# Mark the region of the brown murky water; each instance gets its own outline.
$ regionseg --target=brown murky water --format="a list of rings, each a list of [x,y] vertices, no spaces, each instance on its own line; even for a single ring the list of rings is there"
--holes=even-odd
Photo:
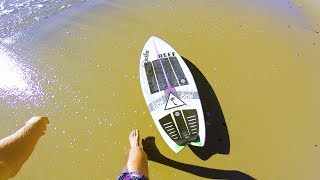
[[[6,77],[1,79],[3,88],[0,101],[0,135],[3,137],[15,131],[32,115],[47,115],[51,122],[46,134],[40,141],[31,157],[15,179],[114,179],[123,168],[125,153],[129,149],[128,134],[133,129],[140,129],[143,137],[154,136],[158,148],[163,155],[175,161],[210,169],[227,170],[235,170],[258,179],[316,179],[320,177],[320,138],[319,123],[320,81],[319,77],[320,35],[319,14],[313,8],[320,7],[318,2],[257,1],[158,1],[117,1],[89,3],[52,17],[32,30],[29,37],[16,44],[10,51],[17,55],[3,53],[1,58],[14,63],[6,63],[8,77],[13,77],[9,82]],[[230,138],[230,152],[227,156],[217,154],[205,161],[201,160],[187,147],[178,154],[173,153],[162,139],[153,123],[142,95],[138,75],[138,64],[141,50],[146,40],[153,35],[158,36],[170,44],[201,71],[212,87],[218,98],[223,111]],[[150,179],[204,179],[203,173],[196,175],[158,163],[149,161]],[[14,58],[21,61],[13,62]]]

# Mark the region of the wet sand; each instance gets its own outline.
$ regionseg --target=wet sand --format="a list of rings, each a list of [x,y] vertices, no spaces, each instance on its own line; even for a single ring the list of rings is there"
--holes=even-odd
[[[301,1],[291,2],[264,1],[258,0],[253,3],[247,0],[222,2],[218,1],[159,2],[141,1],[119,1],[87,3],[50,18],[34,28],[10,48],[30,71],[29,86],[39,87],[31,101],[29,95],[24,98],[13,95],[8,99],[0,99],[1,110],[0,115],[0,136],[4,137],[20,127],[33,114],[48,115],[51,123],[46,134],[40,141],[29,160],[15,179],[114,179],[123,168],[125,153],[129,148],[128,134],[133,129],[139,129],[143,138],[154,135],[156,144],[161,154],[170,159],[166,165],[150,161],[149,170],[151,179],[201,179],[211,172],[211,177],[223,175],[245,175],[260,179],[315,179],[319,177],[320,153],[319,113],[318,106],[320,99],[319,61],[320,29],[318,20],[320,15],[312,9],[320,4],[302,4]],[[171,45],[200,70],[216,94],[223,112],[230,143],[230,151],[228,155],[215,154],[205,161],[196,156],[188,147],[178,154],[173,153],[162,139],[155,127],[143,98],[138,77],[138,64],[141,51],[145,42],[151,35],[160,37]],[[169,166],[184,167],[184,171]],[[189,173],[193,170],[199,171],[196,175]]]

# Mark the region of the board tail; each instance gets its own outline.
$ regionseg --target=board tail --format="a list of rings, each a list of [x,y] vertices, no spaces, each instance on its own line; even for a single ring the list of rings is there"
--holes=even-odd
[[[191,109],[187,110],[179,110],[175,111],[172,113],[167,115],[161,119],[159,121],[163,129],[167,134],[174,142],[180,146],[184,146],[192,142],[198,142],[200,141],[199,134],[199,123],[198,119],[197,110],[195,109]]]

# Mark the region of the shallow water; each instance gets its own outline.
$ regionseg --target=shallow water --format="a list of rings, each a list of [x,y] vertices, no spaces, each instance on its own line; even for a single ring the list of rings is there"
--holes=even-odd
[[[123,168],[126,152],[129,148],[128,135],[132,129],[140,129],[143,137],[154,136],[158,148],[163,155],[175,161],[206,168],[224,170],[236,170],[258,179],[315,179],[320,176],[318,169],[320,165],[320,143],[318,103],[320,99],[319,66],[319,15],[309,8],[320,4],[305,4],[301,2],[273,1],[181,1],[177,2],[167,1],[156,2],[150,1],[99,1],[83,3],[51,16],[38,23],[34,23],[25,30],[19,31],[19,36],[11,41],[1,42],[0,113],[0,136],[3,137],[15,131],[32,115],[47,115],[50,120],[50,126],[38,144],[34,152],[15,179],[114,179]],[[178,154],[173,153],[162,139],[155,127],[143,99],[138,76],[138,64],[141,51],[146,40],[153,35],[160,37],[171,45],[199,69],[210,84],[219,100],[224,115],[230,138],[230,152],[227,156],[218,154],[205,161],[201,160],[187,147]],[[149,162],[150,179],[202,179],[202,175],[196,175],[151,161]]]

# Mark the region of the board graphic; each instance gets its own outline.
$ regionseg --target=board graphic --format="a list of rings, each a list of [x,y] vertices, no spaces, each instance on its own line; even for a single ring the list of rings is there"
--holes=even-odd
[[[185,105],[185,103],[183,102],[178,98],[171,93],[170,92],[165,108],[165,110],[170,110],[168,109],[174,108]]]
[[[172,47],[162,40],[156,37],[152,36],[147,41],[142,51],[140,61],[140,81],[144,97],[155,124],[161,135],[170,148],[177,153],[183,149],[188,144],[196,146],[204,146],[205,142],[205,125],[202,107],[198,92],[194,79],[189,69],[181,57]]]

